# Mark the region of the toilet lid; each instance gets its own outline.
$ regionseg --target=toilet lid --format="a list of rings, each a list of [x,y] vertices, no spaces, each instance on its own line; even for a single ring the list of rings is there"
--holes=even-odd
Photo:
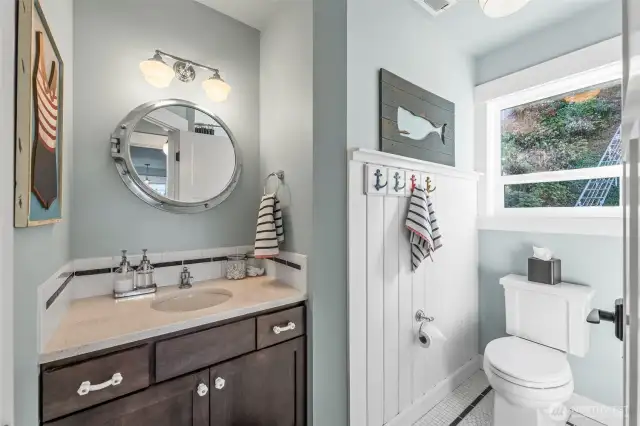
[[[572,381],[572,373],[565,354],[557,350],[534,343],[517,337],[509,337],[494,340],[487,345],[485,352],[485,357],[496,374],[506,380],[522,386],[534,388],[549,388],[563,386]]]

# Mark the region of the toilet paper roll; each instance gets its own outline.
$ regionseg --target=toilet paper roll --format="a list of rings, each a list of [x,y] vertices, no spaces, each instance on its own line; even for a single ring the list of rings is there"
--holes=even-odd
[[[442,331],[431,322],[424,321],[420,326],[418,336],[418,341],[422,348],[429,348],[432,343],[441,342],[446,342],[447,340],[446,336],[442,332]]]

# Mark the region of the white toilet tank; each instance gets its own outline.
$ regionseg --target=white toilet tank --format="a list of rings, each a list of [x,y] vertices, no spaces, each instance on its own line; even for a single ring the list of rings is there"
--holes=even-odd
[[[511,335],[519,337],[578,356],[583,357],[588,353],[590,328],[586,320],[591,308],[591,303],[595,293],[591,287],[573,284],[563,283],[552,285],[541,284],[528,281],[527,277],[518,275],[509,275],[500,279],[500,283],[505,289],[506,332]]]

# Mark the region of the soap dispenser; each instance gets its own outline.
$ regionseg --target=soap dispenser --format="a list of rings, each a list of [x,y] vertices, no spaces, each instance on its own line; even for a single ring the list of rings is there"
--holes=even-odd
[[[135,272],[134,278],[135,280],[135,288],[143,289],[146,288],[151,288],[155,287],[154,268],[149,260],[147,256],[147,249],[143,249],[143,256],[139,266],[138,267]]]
[[[122,250],[122,256],[121,261],[119,266],[116,270],[114,276],[114,295],[116,298],[122,295],[132,291],[134,288],[133,271],[127,258],[127,250]]]

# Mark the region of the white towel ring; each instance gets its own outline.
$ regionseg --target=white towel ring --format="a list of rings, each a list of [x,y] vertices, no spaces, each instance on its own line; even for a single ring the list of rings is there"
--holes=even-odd
[[[284,171],[280,170],[279,171],[270,173],[265,179],[264,182],[263,194],[266,195],[267,193],[267,188],[269,180],[272,177],[276,177],[278,180],[278,184],[276,189],[274,193],[278,194],[277,193],[280,187],[280,186],[284,179]]]

